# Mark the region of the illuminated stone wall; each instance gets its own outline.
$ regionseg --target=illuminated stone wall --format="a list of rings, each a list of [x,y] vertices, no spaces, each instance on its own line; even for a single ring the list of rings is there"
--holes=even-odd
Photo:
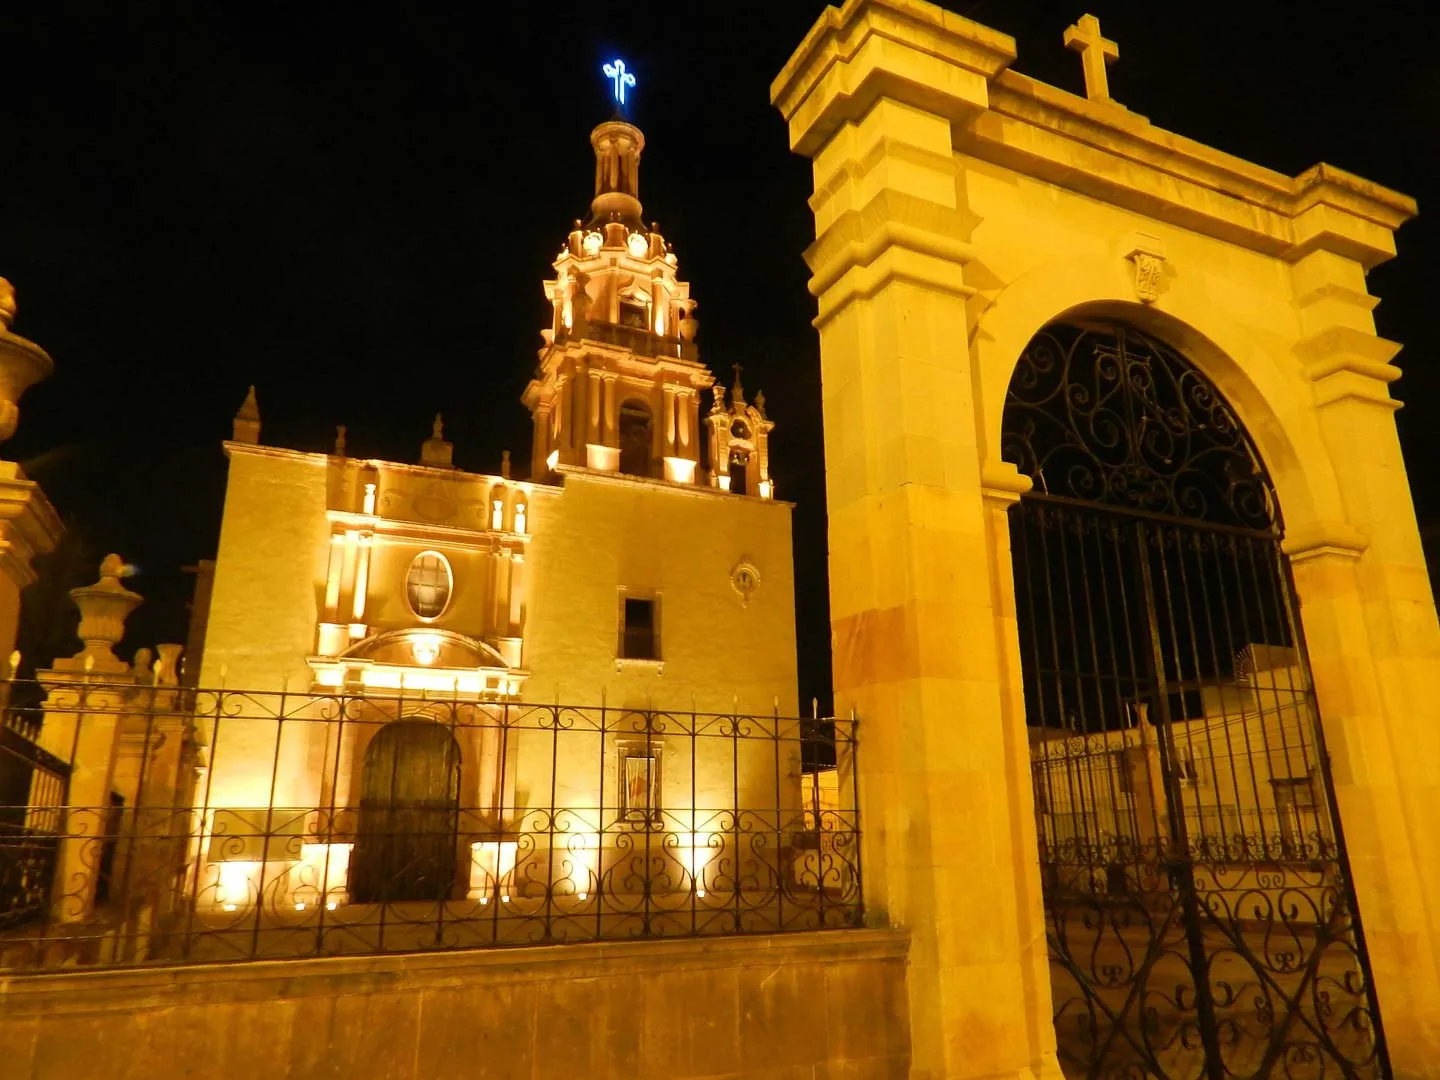
[[[900,1080],[909,1075],[905,989],[905,936],[892,930],[846,933],[426,954],[70,975],[0,983],[0,1055],[8,1076],[53,1080],[94,1076],[97,1061],[114,1071],[144,1060],[146,1076],[159,1080],[182,1077],[252,1075],[284,1080],[334,1076],[355,1080],[443,1080],[486,1076],[633,1078],[665,1077],[680,1080],[736,1076],[824,1076]]]

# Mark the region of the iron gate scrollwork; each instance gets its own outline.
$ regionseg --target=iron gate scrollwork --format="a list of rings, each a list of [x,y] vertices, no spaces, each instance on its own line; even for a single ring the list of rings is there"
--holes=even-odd
[[[1035,337],[1016,366],[1003,418],[1002,451],[1035,485],[1011,512],[1011,541],[1059,1057],[1070,1077],[1361,1077],[1389,1075],[1286,558],[1281,554],[1279,506],[1258,452],[1219,390],[1177,352],[1128,326],[1103,321],[1052,324]]]

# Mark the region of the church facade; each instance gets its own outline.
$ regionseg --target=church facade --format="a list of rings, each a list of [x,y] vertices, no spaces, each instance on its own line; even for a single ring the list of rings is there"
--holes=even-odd
[[[323,880],[326,900],[489,899],[499,877],[526,878],[521,837],[545,820],[545,846],[568,848],[598,881],[627,823],[684,836],[683,892],[697,890],[695,847],[723,848],[712,836],[720,807],[766,807],[772,816],[797,811],[800,777],[799,739],[784,738],[783,752],[759,754],[701,734],[705,714],[797,715],[790,506],[774,497],[763,394],[747,402],[738,367],[729,393],[697,358],[695,304],[665,237],[645,225],[637,187],[643,133],[621,119],[593,130],[596,170],[590,218],[569,233],[544,289],[549,311],[535,376],[523,395],[535,423],[529,478],[481,474],[456,469],[439,415],[414,464],[350,458],[341,433],[330,455],[264,446],[254,389],[235,419],[220,545],[195,639],[199,686],[344,700],[349,727],[253,720],[243,735],[220,740],[205,779],[212,906],[237,911],[279,877],[286,900]],[[256,844],[274,831],[273,806],[326,808],[291,816],[289,845]],[[579,731],[529,705],[538,701],[576,709]],[[577,880],[572,893],[593,896],[598,885]]]

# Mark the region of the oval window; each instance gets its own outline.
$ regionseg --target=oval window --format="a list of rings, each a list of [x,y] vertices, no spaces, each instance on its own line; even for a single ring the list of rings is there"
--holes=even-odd
[[[445,557],[437,552],[429,551],[417,555],[411,564],[407,577],[407,599],[414,614],[423,619],[436,619],[446,608],[453,584],[451,569]]]
[[[732,424],[730,431],[732,437],[737,439],[748,440],[750,436],[749,430],[743,421],[737,419]]]

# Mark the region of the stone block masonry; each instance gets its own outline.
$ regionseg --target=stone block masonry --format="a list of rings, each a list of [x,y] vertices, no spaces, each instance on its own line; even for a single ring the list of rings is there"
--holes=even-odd
[[[310,960],[0,978],[0,1074],[7,1080],[80,1080],[144,1076],[149,1080],[242,1077],[258,1080],[501,1080],[552,1080],[563,1077],[689,1080],[900,1080],[910,1074],[905,974],[908,936],[896,930],[855,930],[704,941],[686,940]]]

